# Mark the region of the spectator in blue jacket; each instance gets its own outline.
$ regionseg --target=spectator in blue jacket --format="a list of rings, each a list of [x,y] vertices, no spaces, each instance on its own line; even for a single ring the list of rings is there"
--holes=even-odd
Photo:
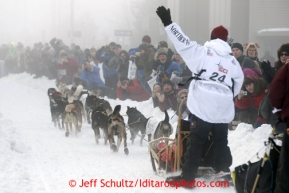
[[[156,82],[161,83],[165,80],[166,80],[170,79],[172,72],[176,72],[174,71],[181,73],[181,69],[179,65],[176,62],[172,61],[171,60],[171,59],[167,57],[167,52],[164,50],[160,49],[158,52],[158,60],[157,71],[157,75]]]
[[[86,83],[88,90],[94,90],[98,89],[100,94],[100,96],[107,96],[107,97],[115,99],[116,97],[115,93],[114,95],[112,89],[108,87],[106,87],[100,76],[100,68],[97,66],[92,65],[88,62],[86,61],[82,66],[82,70],[80,78]]]
[[[98,66],[94,66],[90,64],[90,63],[86,61],[82,66],[82,71],[80,77],[84,82],[85,80],[89,88],[91,88],[91,85],[95,85],[99,87],[104,87],[105,85],[101,78],[100,77],[100,68]]]
[[[115,42],[111,42],[108,46],[104,46],[97,51],[96,56],[97,60],[98,60],[103,63],[102,67],[103,71],[103,75],[105,80],[105,84],[106,86],[114,89],[115,91],[116,89],[118,80],[118,76],[116,70],[112,68],[109,68],[108,64],[115,56],[116,55],[114,51],[116,46],[116,44]]]

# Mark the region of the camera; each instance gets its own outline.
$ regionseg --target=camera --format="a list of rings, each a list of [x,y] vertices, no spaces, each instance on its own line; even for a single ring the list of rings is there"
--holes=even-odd
[[[247,91],[241,90],[241,91],[243,95],[247,95]]]

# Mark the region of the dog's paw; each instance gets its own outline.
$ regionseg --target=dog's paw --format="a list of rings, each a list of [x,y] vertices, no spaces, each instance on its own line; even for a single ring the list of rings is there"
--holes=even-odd
[[[127,147],[124,149],[125,154],[128,155],[129,153],[129,151]]]
[[[69,136],[69,132],[66,132],[65,135],[67,138]]]

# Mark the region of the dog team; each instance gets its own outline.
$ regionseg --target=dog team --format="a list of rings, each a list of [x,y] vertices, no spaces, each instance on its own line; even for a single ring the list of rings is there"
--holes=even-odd
[[[127,135],[126,131],[130,130],[132,144],[133,144],[136,136],[141,136],[140,145],[142,145],[145,135],[148,135],[148,141],[151,141],[152,134],[154,139],[161,137],[168,137],[173,133],[173,128],[169,122],[169,117],[167,111],[165,111],[165,119],[156,124],[156,128],[152,131],[148,129],[149,121],[151,117],[147,118],[135,107],[127,107],[126,113],[128,117],[128,123],[126,124],[122,115],[120,115],[121,105],[116,105],[113,111],[109,102],[96,96],[93,92],[84,91],[82,85],[74,86],[73,84],[70,90],[65,83],[57,80],[56,85],[59,91],[54,88],[48,88],[48,94],[50,105],[51,116],[55,127],[58,125],[59,129],[64,129],[64,123],[65,125],[65,136],[68,137],[73,131],[74,126],[75,137],[81,130],[83,119],[86,119],[94,131],[96,144],[99,144],[99,139],[101,138],[100,129],[102,130],[105,145],[109,140],[110,149],[117,153],[123,139],[124,143],[124,151],[127,156],[129,152],[127,145]],[[114,137],[117,136],[117,143],[115,143]],[[141,135],[138,134],[140,131]]]

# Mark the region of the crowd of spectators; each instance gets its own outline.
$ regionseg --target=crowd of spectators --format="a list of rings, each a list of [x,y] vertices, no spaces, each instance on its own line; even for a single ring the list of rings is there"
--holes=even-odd
[[[137,101],[143,101],[152,98],[154,107],[164,111],[170,109],[178,112],[181,99],[186,97],[190,78],[194,76],[180,55],[169,48],[166,41],[160,41],[155,48],[149,35],[144,35],[138,46],[127,51],[122,49],[121,45],[114,42],[112,42],[99,48],[87,48],[83,50],[79,45],[72,44],[69,48],[61,39],[54,38],[48,43],[35,43],[33,48],[26,47],[20,42],[16,44],[12,42],[8,44],[3,44],[0,49],[0,78],[9,74],[26,72],[33,75],[36,78],[44,76],[50,79],[55,79],[63,82],[68,85],[77,83],[82,85],[84,89],[91,91],[102,97],[106,96],[110,98],[124,100],[129,99]],[[267,54],[259,61],[258,50],[260,46],[256,43],[243,44],[239,43],[232,43],[231,46],[233,55],[242,67],[245,77],[242,90],[235,99],[235,105],[236,113],[235,120],[237,120],[254,125],[254,129],[264,123],[269,123],[273,124],[275,119],[270,108],[269,100],[265,100],[268,96],[270,92],[270,84],[274,77],[277,70],[287,62],[289,62],[289,44],[283,44],[277,51],[278,60],[271,66],[272,57]],[[132,79],[127,78],[132,65],[136,65],[135,72],[136,76]],[[185,112],[188,110],[184,107],[182,111]],[[103,77],[100,73],[102,69]]]

